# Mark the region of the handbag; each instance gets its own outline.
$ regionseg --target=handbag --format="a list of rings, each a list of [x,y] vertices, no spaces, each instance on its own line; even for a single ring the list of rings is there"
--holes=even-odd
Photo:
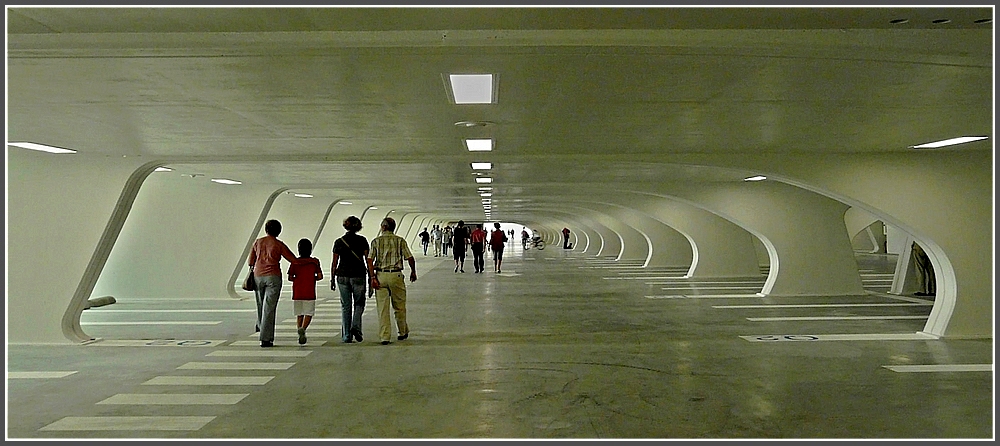
[[[246,291],[255,291],[256,287],[253,271],[253,267],[251,266],[247,275],[242,285],[242,289]]]

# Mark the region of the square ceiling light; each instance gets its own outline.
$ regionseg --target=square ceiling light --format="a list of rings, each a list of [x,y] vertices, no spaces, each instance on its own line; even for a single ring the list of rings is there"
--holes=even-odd
[[[495,102],[495,91],[494,76],[491,74],[452,74],[448,77],[451,88],[451,96],[455,104],[491,104]]]
[[[472,169],[479,170],[488,170],[492,168],[492,163],[488,162],[472,162],[471,165]]]
[[[466,139],[465,141],[468,151],[491,151],[493,147],[493,139]]]
[[[490,183],[492,182],[492,178],[490,177],[478,177],[474,180],[478,183]]]

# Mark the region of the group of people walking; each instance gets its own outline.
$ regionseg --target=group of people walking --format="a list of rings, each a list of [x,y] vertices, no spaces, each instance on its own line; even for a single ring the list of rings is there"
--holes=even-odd
[[[357,233],[362,229],[361,219],[350,215],[342,222],[346,233],[334,242],[331,270],[331,290],[336,290],[339,284],[342,313],[342,342],[349,343],[363,341],[362,318],[365,307],[366,286],[374,289],[379,323],[379,339],[382,345],[390,344],[392,324],[390,307],[396,324],[398,341],[408,339],[409,331],[406,316],[406,282],[403,273],[404,261],[409,267],[409,282],[417,281],[414,258],[405,240],[395,234],[396,221],[388,216],[380,222],[380,234],[369,243],[367,238]],[[247,260],[254,276],[257,311],[256,330],[259,334],[260,346],[265,348],[274,346],[275,314],[282,284],[280,261],[282,257],[289,262],[288,278],[292,283],[292,297],[299,344],[307,343],[306,330],[315,313],[316,283],[324,278],[319,260],[312,256],[312,243],[307,239],[301,239],[298,244],[299,256],[295,256],[284,242],[277,238],[282,230],[278,220],[268,220],[264,227],[266,235],[255,240]]]
[[[504,246],[508,239],[506,232],[502,230],[499,223],[494,223],[494,230],[488,234],[484,229],[482,224],[477,224],[470,230],[463,220],[459,220],[453,232],[453,255],[455,263],[455,272],[464,273],[464,264],[468,248],[472,248],[474,273],[485,273],[485,252],[488,244],[494,262],[494,272],[501,273]]]
[[[433,225],[430,231],[426,227],[417,235],[419,236],[424,256],[428,255],[428,249],[432,246],[432,255],[435,257],[448,256],[448,250],[453,247],[454,231],[450,225],[445,225],[443,229],[438,225]]]
[[[363,342],[362,318],[365,308],[367,290],[374,290],[379,322],[379,340],[384,345],[390,344],[394,318],[398,342],[409,337],[406,306],[406,279],[403,273],[404,263],[409,266],[409,282],[417,281],[414,258],[405,239],[395,234],[396,221],[388,216],[380,222],[380,234],[370,242],[358,233],[362,228],[362,221],[354,215],[343,220],[345,234],[334,241],[331,267],[330,290],[339,290],[342,318],[342,343]],[[265,235],[254,241],[248,259],[253,278],[257,313],[256,327],[261,347],[274,347],[276,310],[283,281],[280,260],[289,261],[288,280],[292,282],[292,298],[299,344],[307,343],[306,331],[315,313],[316,285],[324,277],[320,261],[312,256],[313,246],[308,238],[298,240],[298,257],[280,238],[281,222],[271,219],[264,224]],[[485,253],[487,246],[492,253],[495,273],[501,273],[504,248],[508,239],[507,232],[501,229],[500,223],[494,223],[494,229],[488,234],[480,222],[470,229],[461,219],[455,228],[434,226],[430,232],[426,228],[419,234],[424,255],[433,240],[434,257],[447,255],[448,249],[452,249],[456,273],[463,272],[467,249],[471,248],[475,273],[485,273]]]

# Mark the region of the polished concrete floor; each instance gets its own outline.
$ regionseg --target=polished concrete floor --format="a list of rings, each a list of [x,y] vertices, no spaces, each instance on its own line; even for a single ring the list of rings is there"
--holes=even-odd
[[[344,344],[339,341],[339,301],[324,283],[307,345],[297,345],[289,297],[279,303],[277,346],[262,350],[253,335],[254,301],[204,299],[140,300],[118,295],[118,303],[84,312],[84,330],[101,340],[87,345],[7,346],[7,439],[711,439],[994,439],[993,341],[989,340],[938,340],[918,336],[931,307],[927,298],[887,295],[895,259],[876,255],[858,255],[868,295],[852,297],[761,298],[752,294],[761,288],[765,276],[699,281],[680,279],[681,271],[641,269],[634,262],[606,260],[557,247],[523,252],[519,246],[507,251],[502,274],[495,274],[488,257],[486,274],[474,274],[470,255],[463,273],[455,273],[453,260],[417,254],[419,281],[408,285],[410,339],[379,345],[374,298],[364,314],[364,343]]]

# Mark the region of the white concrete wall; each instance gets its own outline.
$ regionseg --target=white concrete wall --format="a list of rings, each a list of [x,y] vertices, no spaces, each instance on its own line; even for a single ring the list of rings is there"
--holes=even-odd
[[[7,271],[6,275],[7,343],[62,343],[87,341],[89,337],[80,329],[78,321],[107,254],[101,256],[98,249],[106,230],[117,232],[111,220],[121,197],[128,205],[141,183],[141,178],[130,188],[126,187],[130,178],[148,159],[86,157],[73,154],[50,154],[9,147],[7,151]],[[77,323],[64,325],[63,320],[71,321],[75,318]],[[90,281],[81,280],[89,273]]]

